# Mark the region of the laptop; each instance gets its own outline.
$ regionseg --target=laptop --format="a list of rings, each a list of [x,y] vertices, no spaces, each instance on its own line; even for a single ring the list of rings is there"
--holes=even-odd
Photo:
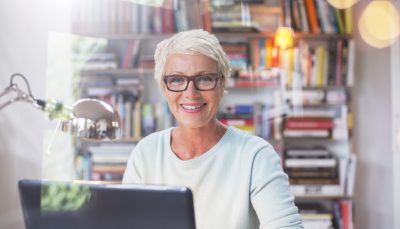
[[[68,182],[63,182],[36,180],[20,180],[18,183],[22,208],[26,229],[82,229],[137,229],[195,229],[195,221],[192,192],[188,188],[179,186],[145,185],[103,184],[87,184]]]

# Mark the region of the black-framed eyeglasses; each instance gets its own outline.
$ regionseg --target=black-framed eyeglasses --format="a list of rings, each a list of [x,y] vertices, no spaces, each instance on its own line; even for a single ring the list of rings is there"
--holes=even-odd
[[[219,79],[220,79],[220,75],[216,73],[206,73],[208,74],[204,74],[192,76],[188,77],[188,76],[174,74],[172,75],[167,75],[163,77],[163,80],[168,90],[174,92],[181,92],[185,91],[188,87],[190,81],[193,81],[194,83],[195,88],[200,91],[209,91],[215,89],[216,86]]]

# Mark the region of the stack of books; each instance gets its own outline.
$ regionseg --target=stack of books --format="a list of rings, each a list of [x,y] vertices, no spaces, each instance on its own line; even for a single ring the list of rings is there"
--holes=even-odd
[[[289,117],[285,120],[284,125],[283,136],[296,138],[301,137],[326,138],[329,138],[334,127],[334,121],[332,118],[324,117]]]
[[[327,149],[321,148],[317,148],[313,149],[289,149],[284,152],[284,169],[289,177],[290,187],[293,194],[297,196],[312,195],[332,196],[343,195],[343,188],[340,181],[340,177],[339,160],[332,155]]]
[[[328,229],[333,228],[334,216],[332,212],[328,209],[326,209],[323,205],[319,203],[314,202],[312,203],[302,203],[298,204],[299,210],[299,212],[302,218],[303,222],[304,228],[309,229]]]
[[[127,162],[132,151],[135,145],[126,143],[119,144],[110,144],[94,145],[89,147],[88,150],[91,156],[90,160],[91,169],[90,180],[107,181],[121,181],[126,167]]]

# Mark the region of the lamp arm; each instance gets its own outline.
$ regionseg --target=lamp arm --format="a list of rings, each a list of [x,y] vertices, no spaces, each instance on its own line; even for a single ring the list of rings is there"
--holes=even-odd
[[[10,78],[10,85],[1,93],[0,94],[0,110],[13,103],[19,101],[24,101],[29,103],[39,109],[44,109],[44,105],[42,101],[35,98],[32,94],[29,83],[25,76],[19,73],[14,73]],[[25,83],[26,84],[27,92],[22,91],[14,81],[15,77],[20,77]],[[3,102],[1,102],[1,98],[9,94],[14,94],[13,97],[12,97],[7,100]]]
[[[1,93],[0,94],[0,99],[5,96],[8,95],[12,95],[12,97],[7,100],[2,102],[0,100],[0,110],[13,103],[19,101],[24,101],[33,104],[35,107],[40,108],[40,106],[35,102],[36,100],[30,95],[20,90],[16,84],[13,84],[8,87]]]

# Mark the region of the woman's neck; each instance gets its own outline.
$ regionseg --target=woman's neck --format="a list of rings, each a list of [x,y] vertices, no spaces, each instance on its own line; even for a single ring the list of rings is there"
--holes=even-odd
[[[222,124],[216,120],[215,123],[210,126],[199,128],[190,128],[179,126],[173,129],[172,134],[171,143],[171,147],[173,151],[179,158],[183,160],[187,160],[195,158],[203,154],[212,148],[222,137],[226,131],[227,127]]]

